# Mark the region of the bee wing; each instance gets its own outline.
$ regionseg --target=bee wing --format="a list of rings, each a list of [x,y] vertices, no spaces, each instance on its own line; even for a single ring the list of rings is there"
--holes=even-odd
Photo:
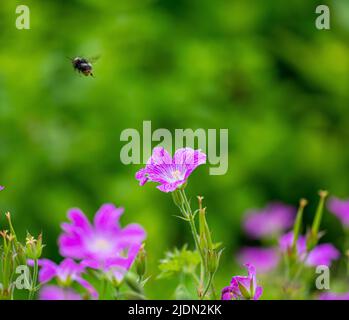
[[[87,60],[91,63],[94,63],[98,61],[100,57],[100,55],[95,56],[91,57]]]

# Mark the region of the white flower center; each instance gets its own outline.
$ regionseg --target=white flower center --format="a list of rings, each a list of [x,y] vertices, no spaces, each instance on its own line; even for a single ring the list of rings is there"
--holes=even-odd
[[[112,246],[110,242],[109,242],[104,238],[98,238],[92,243],[91,248],[94,252],[108,252],[112,250]]]
[[[181,173],[179,170],[176,170],[172,172],[172,175],[174,179],[178,180],[182,180]]]

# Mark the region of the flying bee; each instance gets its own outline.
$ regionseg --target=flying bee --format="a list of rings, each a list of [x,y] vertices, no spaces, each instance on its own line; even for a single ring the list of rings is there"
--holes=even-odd
[[[85,76],[89,76],[89,75],[93,77],[93,67],[92,63],[96,61],[97,61],[98,57],[88,59],[81,57],[75,57],[77,58],[70,59],[72,63],[74,70],[85,75]]]

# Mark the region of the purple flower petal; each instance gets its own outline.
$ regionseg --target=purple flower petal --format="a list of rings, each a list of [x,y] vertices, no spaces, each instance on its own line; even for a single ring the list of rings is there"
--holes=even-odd
[[[327,243],[323,244],[321,244],[317,246],[310,252],[306,261],[306,264],[312,266],[325,265],[329,267],[332,263],[333,260],[337,260],[340,256],[340,252],[331,244]]]
[[[173,163],[177,165],[189,165],[195,167],[199,165],[207,163],[206,162],[206,154],[205,154],[199,150],[194,150],[190,148],[181,148],[183,149],[178,149],[175,153],[173,159]]]
[[[250,263],[254,265],[259,273],[264,273],[269,272],[275,269],[279,262],[279,255],[276,249],[274,248],[247,247],[241,249],[239,253],[237,258],[239,262],[239,264],[243,264]]]
[[[342,223],[345,227],[349,227],[349,200],[342,200],[338,198],[334,197],[331,197],[328,202],[328,210],[338,217]]]
[[[88,220],[84,214],[80,209],[74,208],[68,212],[68,217],[71,221],[73,224],[75,228],[79,228],[86,233],[87,231],[88,233],[91,229],[91,226]]]
[[[39,299],[42,300],[82,300],[81,296],[71,289],[67,289],[61,288],[57,286],[44,286],[40,291]]]
[[[170,164],[172,163],[172,159],[169,153],[162,147],[155,147],[153,150],[152,156],[150,158],[147,163],[148,164],[159,165],[166,164]]]
[[[57,267],[58,267],[55,263],[50,260],[46,259],[40,259],[38,263],[41,268],[40,269],[39,276],[39,280],[42,284],[51,280],[56,276],[57,272]]]
[[[94,219],[94,224],[95,228],[103,232],[104,231],[117,230],[120,228],[118,222],[120,218],[124,211],[124,209],[122,208],[116,208],[114,205],[110,204],[104,204],[97,212]]]
[[[245,232],[253,239],[267,238],[274,237],[279,235],[292,226],[295,217],[296,209],[293,207],[279,203],[272,203],[265,208],[261,210],[256,210],[248,212],[245,218],[244,225]]]
[[[261,286],[257,286],[254,297],[253,296],[253,300],[258,300],[261,296],[263,292],[263,288]]]

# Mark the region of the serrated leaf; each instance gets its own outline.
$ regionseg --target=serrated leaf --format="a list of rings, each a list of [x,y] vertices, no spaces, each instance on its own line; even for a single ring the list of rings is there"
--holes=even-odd
[[[176,274],[183,273],[194,273],[195,269],[200,262],[200,256],[198,252],[194,251],[188,250],[186,244],[180,250],[176,248],[172,251],[166,253],[165,258],[160,261],[159,270],[160,268],[161,272],[158,278],[163,278],[172,276]]]

